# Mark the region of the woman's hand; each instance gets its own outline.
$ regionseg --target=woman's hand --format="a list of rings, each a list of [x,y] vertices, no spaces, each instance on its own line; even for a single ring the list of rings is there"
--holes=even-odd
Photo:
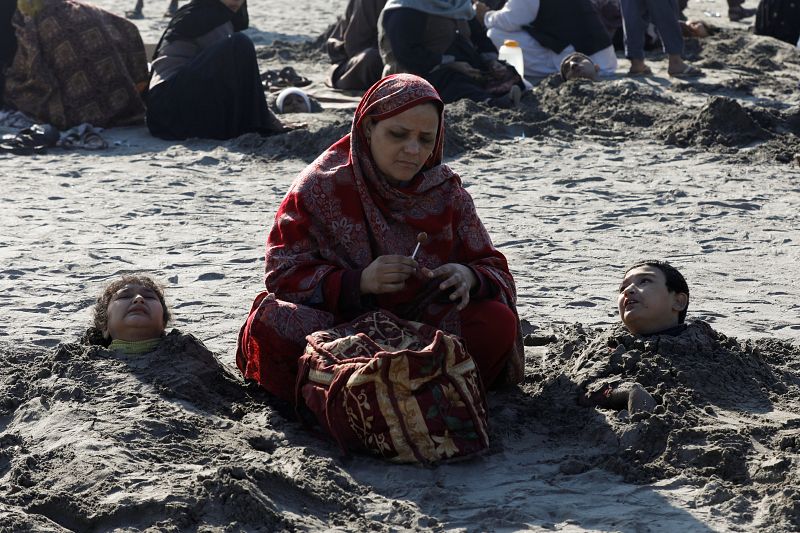
[[[478,280],[472,269],[463,264],[449,263],[432,270],[425,268],[421,269],[422,275],[429,279],[443,277],[444,279],[439,285],[439,289],[446,290],[449,288],[454,288],[449,298],[454,302],[458,301],[457,310],[461,311],[468,305],[470,298],[470,291],[478,284]]]
[[[442,68],[450,69],[465,75],[473,79],[480,80],[483,78],[482,72],[478,69],[472,66],[468,62],[462,61],[455,61],[441,65],[441,69]]]
[[[487,12],[491,10],[485,3],[480,1],[472,2],[476,13],[476,18],[482,27],[485,27],[484,19]]]
[[[394,255],[384,255],[377,258],[362,271],[360,286],[361,294],[378,294],[398,292],[404,288],[406,280],[414,274],[417,268],[417,262],[408,256]]]

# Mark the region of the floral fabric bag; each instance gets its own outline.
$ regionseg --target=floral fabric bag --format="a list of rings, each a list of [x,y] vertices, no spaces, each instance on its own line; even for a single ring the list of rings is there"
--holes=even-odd
[[[309,335],[306,350],[300,360],[296,392],[299,406],[303,403],[312,411],[323,428],[337,441],[344,451],[367,451],[395,462],[428,464],[478,453],[488,448],[487,407],[478,371],[461,340],[425,324],[402,320],[384,311],[374,311],[361,316],[350,323]]]

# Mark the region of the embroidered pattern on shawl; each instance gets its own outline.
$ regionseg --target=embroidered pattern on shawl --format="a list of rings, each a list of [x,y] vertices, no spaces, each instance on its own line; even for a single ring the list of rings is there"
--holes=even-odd
[[[145,88],[148,77],[146,56],[139,31],[133,23],[98,8],[71,0],[45,0],[34,17],[25,17],[18,11],[12,20],[17,37],[18,48],[12,65],[7,72],[5,100],[8,105],[41,121],[50,123],[63,130],[85,122],[101,127],[138,124],[144,120],[144,105],[137,89]]]
[[[453,261],[470,266],[499,289],[498,298],[515,311],[516,289],[504,256],[493,247],[488,233],[479,218],[471,197],[461,184],[460,178],[446,165],[442,164],[444,133],[443,111],[433,152],[420,173],[406,188],[392,187],[379,173],[373,161],[361,125],[367,115],[380,120],[396,115],[414,106],[430,102],[441,110],[443,106],[437,93],[427,81],[409,73],[385,77],[365,94],[355,114],[350,134],[341,139],[304,170],[294,182],[278,210],[266,247],[266,287],[276,298],[299,304],[310,304],[327,275],[335,271],[363,269],[379,256],[388,254],[409,255],[414,248],[417,234],[423,231],[430,237],[416,258],[420,265],[432,269]],[[403,292],[379,300],[379,304],[391,311],[397,311],[396,305],[411,301],[425,287],[422,281],[412,278]],[[460,322],[454,306],[432,313],[435,327],[460,335]],[[522,378],[522,348],[519,342],[518,353],[512,357],[515,370],[509,380],[515,382]]]

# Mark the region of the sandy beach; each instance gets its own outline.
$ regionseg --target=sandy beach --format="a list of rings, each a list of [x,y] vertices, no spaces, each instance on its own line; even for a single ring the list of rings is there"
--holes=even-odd
[[[296,173],[350,128],[354,99],[345,97],[320,113],[296,115],[308,128],[269,138],[248,135],[226,142],[193,139],[176,143],[152,138],[144,126],[105,130],[108,150],[60,150],[28,157],[0,155],[0,531],[276,531],[280,530],[629,531],[788,531],[800,529],[800,232],[800,50],[779,41],[752,35],[746,23],[729,23],[725,0],[691,0],[688,14],[722,27],[710,39],[687,41],[686,57],[707,74],[694,83],[669,79],[663,56],[652,56],[655,78],[629,79],[624,58],[616,77],[599,83],[541,80],[514,111],[497,111],[466,100],[447,106],[446,161],[461,175],[496,246],[506,255],[517,284],[520,314],[532,339],[553,335],[555,342],[526,348],[527,378],[520,388],[489,395],[492,450],[487,456],[432,469],[388,464],[370,457],[342,457],[335,445],[294,421],[284,407],[240,381],[233,361],[238,330],[263,282],[263,247],[277,207]],[[622,420],[612,412],[580,409],[565,398],[582,375],[575,370],[577,358],[617,333],[616,291],[624,266],[642,257],[666,258],[684,272],[692,291],[688,317],[701,325],[687,343],[665,347],[672,360],[649,356],[655,347],[624,338],[610,368],[644,380],[657,391],[663,413]],[[74,343],[90,323],[92,303],[105,283],[121,273],[148,271],[164,283],[178,330],[195,335],[212,353],[176,341],[148,363],[79,349]],[[249,0],[252,36],[263,70],[289,65],[314,81],[308,92],[324,99],[327,56],[311,44],[344,10],[346,1],[298,0],[288,10],[263,0]],[[147,1],[144,19],[136,21],[145,43],[156,43],[168,20],[161,16],[168,2]],[[119,15],[133,6],[105,0],[94,3]]]

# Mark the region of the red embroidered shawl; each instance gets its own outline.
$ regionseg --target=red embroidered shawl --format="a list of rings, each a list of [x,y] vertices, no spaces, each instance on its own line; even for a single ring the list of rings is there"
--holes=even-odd
[[[278,211],[266,245],[266,288],[279,299],[304,305],[317,298],[325,276],[337,271],[363,269],[379,256],[387,254],[410,255],[416,244],[417,233],[424,231],[430,236],[416,257],[420,265],[433,269],[443,264],[453,262],[469,265],[499,290],[498,298],[514,309],[516,297],[515,286],[504,256],[495,248],[476,211],[472,198],[462,186],[460,178],[446,165],[442,164],[444,129],[442,111],[434,150],[418,176],[406,188],[396,188],[381,177],[373,161],[361,125],[366,115],[381,120],[426,102],[433,102],[441,111],[444,105],[434,88],[424,79],[408,74],[398,74],[381,79],[363,97],[354,117],[351,133],[334,144],[303,171],[293,183]],[[391,303],[411,300],[423,285],[420,280],[409,280],[406,290],[392,298],[379,299],[379,303],[391,311]]]

